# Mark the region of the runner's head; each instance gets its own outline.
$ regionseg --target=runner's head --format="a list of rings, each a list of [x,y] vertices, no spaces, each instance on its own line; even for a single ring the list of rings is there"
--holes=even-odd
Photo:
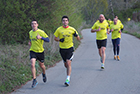
[[[118,16],[117,15],[114,17],[118,19]]]
[[[100,23],[102,23],[105,19],[104,15],[102,14],[100,14],[99,19]]]
[[[38,24],[37,20],[32,20],[31,24],[32,28],[34,31],[37,30],[38,26]]]
[[[117,24],[117,20],[119,19],[115,18],[114,18],[113,22],[114,20],[114,24]]]
[[[66,26],[67,28],[69,21],[69,20],[68,16],[63,16],[62,18],[62,22],[65,28]]]
[[[110,21],[111,21],[111,19],[107,19]]]

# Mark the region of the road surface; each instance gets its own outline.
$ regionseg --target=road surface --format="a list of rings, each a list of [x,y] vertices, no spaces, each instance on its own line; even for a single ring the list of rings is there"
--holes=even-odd
[[[108,35],[106,54],[105,69],[103,70],[100,69],[101,65],[99,58],[98,51],[96,44],[96,37],[95,33],[90,33],[90,29],[84,29],[82,32],[83,38],[81,42],[81,44],[75,52],[75,54],[74,58],[72,62],[72,70],[70,86],[68,87],[65,86],[64,83],[66,79],[66,72],[62,61],[58,63],[55,67],[50,68],[46,70],[48,79],[48,83],[43,83],[41,74],[39,77],[37,77],[38,84],[36,88],[32,89],[31,87],[32,81],[30,81],[19,89],[12,93],[13,94],[140,94],[140,40],[133,36],[126,34],[122,34],[121,44],[120,47],[120,61],[113,60],[113,52],[111,40],[111,35]]]

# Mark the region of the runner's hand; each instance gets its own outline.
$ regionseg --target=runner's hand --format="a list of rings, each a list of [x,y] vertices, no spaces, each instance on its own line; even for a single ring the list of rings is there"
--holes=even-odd
[[[121,30],[118,32],[121,33]]]
[[[42,38],[38,33],[36,37],[37,39],[41,39]]]
[[[107,31],[107,35],[108,34],[111,32]]]
[[[102,30],[101,29],[100,26],[97,30],[98,31]]]
[[[62,38],[58,41],[63,42],[64,42],[64,38]]]
[[[111,29],[111,33],[113,30],[114,29]]]
[[[29,40],[28,45],[31,46],[31,41],[30,42]]]

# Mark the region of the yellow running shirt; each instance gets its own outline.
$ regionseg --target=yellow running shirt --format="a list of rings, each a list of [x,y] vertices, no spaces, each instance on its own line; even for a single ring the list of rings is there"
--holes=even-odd
[[[37,53],[42,53],[44,50],[43,46],[44,40],[40,39],[37,39],[36,37],[38,33],[41,37],[47,38],[48,36],[43,30],[39,29],[38,29],[35,31],[31,30],[29,33],[29,36],[31,43],[30,51],[33,51]]]
[[[110,25],[114,22],[113,21],[109,20],[107,20],[109,25]]]
[[[118,19],[117,23],[123,24],[122,23],[122,22]],[[113,21],[113,23],[114,23],[114,22]]]
[[[118,23],[115,25],[116,24],[111,24],[110,26],[110,30],[113,29],[112,34],[112,39],[122,38],[121,37],[121,33],[119,31],[123,28],[123,24]]]
[[[128,22],[129,21],[132,19],[128,18]]]
[[[54,37],[59,37],[59,39],[64,38],[64,42],[59,42],[59,47],[63,49],[67,49],[73,47],[73,33],[74,35],[75,31],[78,36],[78,32],[73,28],[74,27],[68,26],[65,28],[62,26],[61,26],[58,28],[57,29],[54,34],[56,36]]]
[[[96,39],[98,40],[102,40],[107,39],[107,29],[109,29],[109,25],[105,19],[103,22],[104,23],[100,23],[99,21],[95,23],[92,27],[93,31],[94,29],[98,29],[100,26],[101,30],[96,32]]]

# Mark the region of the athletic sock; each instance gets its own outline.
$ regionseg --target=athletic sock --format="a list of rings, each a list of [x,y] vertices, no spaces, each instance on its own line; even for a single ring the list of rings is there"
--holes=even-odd
[[[36,77],[35,79],[32,80],[36,81]]]
[[[70,82],[70,76],[67,76],[67,78]]]

